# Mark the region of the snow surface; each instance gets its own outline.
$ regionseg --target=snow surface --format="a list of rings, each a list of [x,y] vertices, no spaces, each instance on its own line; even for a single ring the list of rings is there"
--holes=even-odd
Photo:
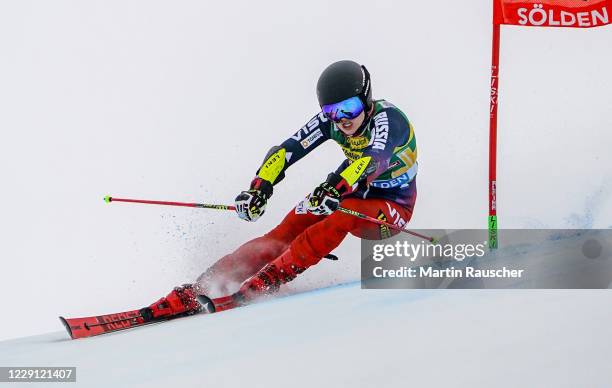
[[[612,375],[609,365],[612,330],[609,292],[561,291],[550,292],[524,291],[362,290],[356,282],[344,285],[267,301],[243,308],[212,315],[202,315],[88,339],[70,340],[66,331],[0,342],[0,366],[76,366],[78,387],[309,387],[398,387],[402,386],[505,387],[609,387]]]

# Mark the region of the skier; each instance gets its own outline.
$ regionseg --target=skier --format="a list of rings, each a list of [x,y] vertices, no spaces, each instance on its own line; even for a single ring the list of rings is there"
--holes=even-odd
[[[417,150],[413,127],[401,110],[385,100],[373,100],[370,77],[366,67],[347,59],[331,64],[322,72],[317,84],[317,96],[321,111],[283,143],[270,149],[247,190],[240,193],[235,199],[237,216],[247,221],[256,221],[264,214],[267,203],[273,194],[273,187],[285,178],[285,170],[326,141],[331,139],[338,143],[346,157],[336,171],[332,173],[303,200],[288,213],[280,224],[268,233],[244,244],[232,253],[221,258],[199,277],[195,283],[179,287],[148,307],[153,318],[198,312],[203,307],[196,300],[197,295],[226,295],[214,301],[217,311],[248,303],[259,295],[272,293],[319,261],[339,245],[348,233],[367,239],[384,239],[399,232],[335,210],[341,206],[402,227],[411,219],[416,198]]]

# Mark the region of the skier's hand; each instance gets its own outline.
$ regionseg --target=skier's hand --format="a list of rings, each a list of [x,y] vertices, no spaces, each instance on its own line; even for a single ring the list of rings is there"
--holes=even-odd
[[[251,183],[251,190],[243,191],[235,198],[235,203],[236,211],[239,217],[247,221],[256,221],[264,214],[267,202],[267,200],[271,197],[273,190],[272,184],[258,177],[256,177]]]
[[[340,201],[342,192],[340,181],[343,179],[336,174],[332,173],[325,182],[321,183],[318,187],[316,187],[312,193],[307,196],[307,210],[311,213],[317,215],[329,215],[339,208]],[[337,180],[338,184],[334,185],[335,184]]]

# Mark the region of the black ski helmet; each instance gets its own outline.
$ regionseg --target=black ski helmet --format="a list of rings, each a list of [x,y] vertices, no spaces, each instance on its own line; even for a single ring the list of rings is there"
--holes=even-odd
[[[321,106],[342,101],[351,97],[358,96],[364,104],[366,110],[370,108],[372,104],[370,74],[364,66],[350,60],[342,60],[329,65],[321,74],[317,83],[317,94],[319,105]]]

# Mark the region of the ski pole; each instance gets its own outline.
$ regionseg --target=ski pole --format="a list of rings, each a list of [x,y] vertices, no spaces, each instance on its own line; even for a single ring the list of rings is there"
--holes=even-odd
[[[134,203],[149,204],[160,205],[177,206],[186,207],[201,208],[221,210],[235,210],[235,206],[224,205],[214,204],[192,203],[179,202],[161,201],[134,199],[117,198],[109,196],[105,196],[104,201],[108,203],[113,202],[123,202]]]
[[[147,200],[133,199],[118,198],[107,196],[103,198],[107,203],[114,202],[122,202],[148,204],[161,205],[176,206],[211,209],[222,210],[235,210],[235,206],[214,204],[194,203],[175,202]],[[380,220],[350,209],[339,207],[337,210],[342,212],[383,226],[421,238],[435,244],[438,243],[438,239],[418,233],[384,221]]]
[[[430,237],[410,230],[405,229],[399,226],[392,224],[386,222],[364,214],[353,210],[341,207],[338,207],[338,211],[372,222],[386,227],[418,237],[428,241],[434,244],[438,244],[438,239],[434,237]]]

